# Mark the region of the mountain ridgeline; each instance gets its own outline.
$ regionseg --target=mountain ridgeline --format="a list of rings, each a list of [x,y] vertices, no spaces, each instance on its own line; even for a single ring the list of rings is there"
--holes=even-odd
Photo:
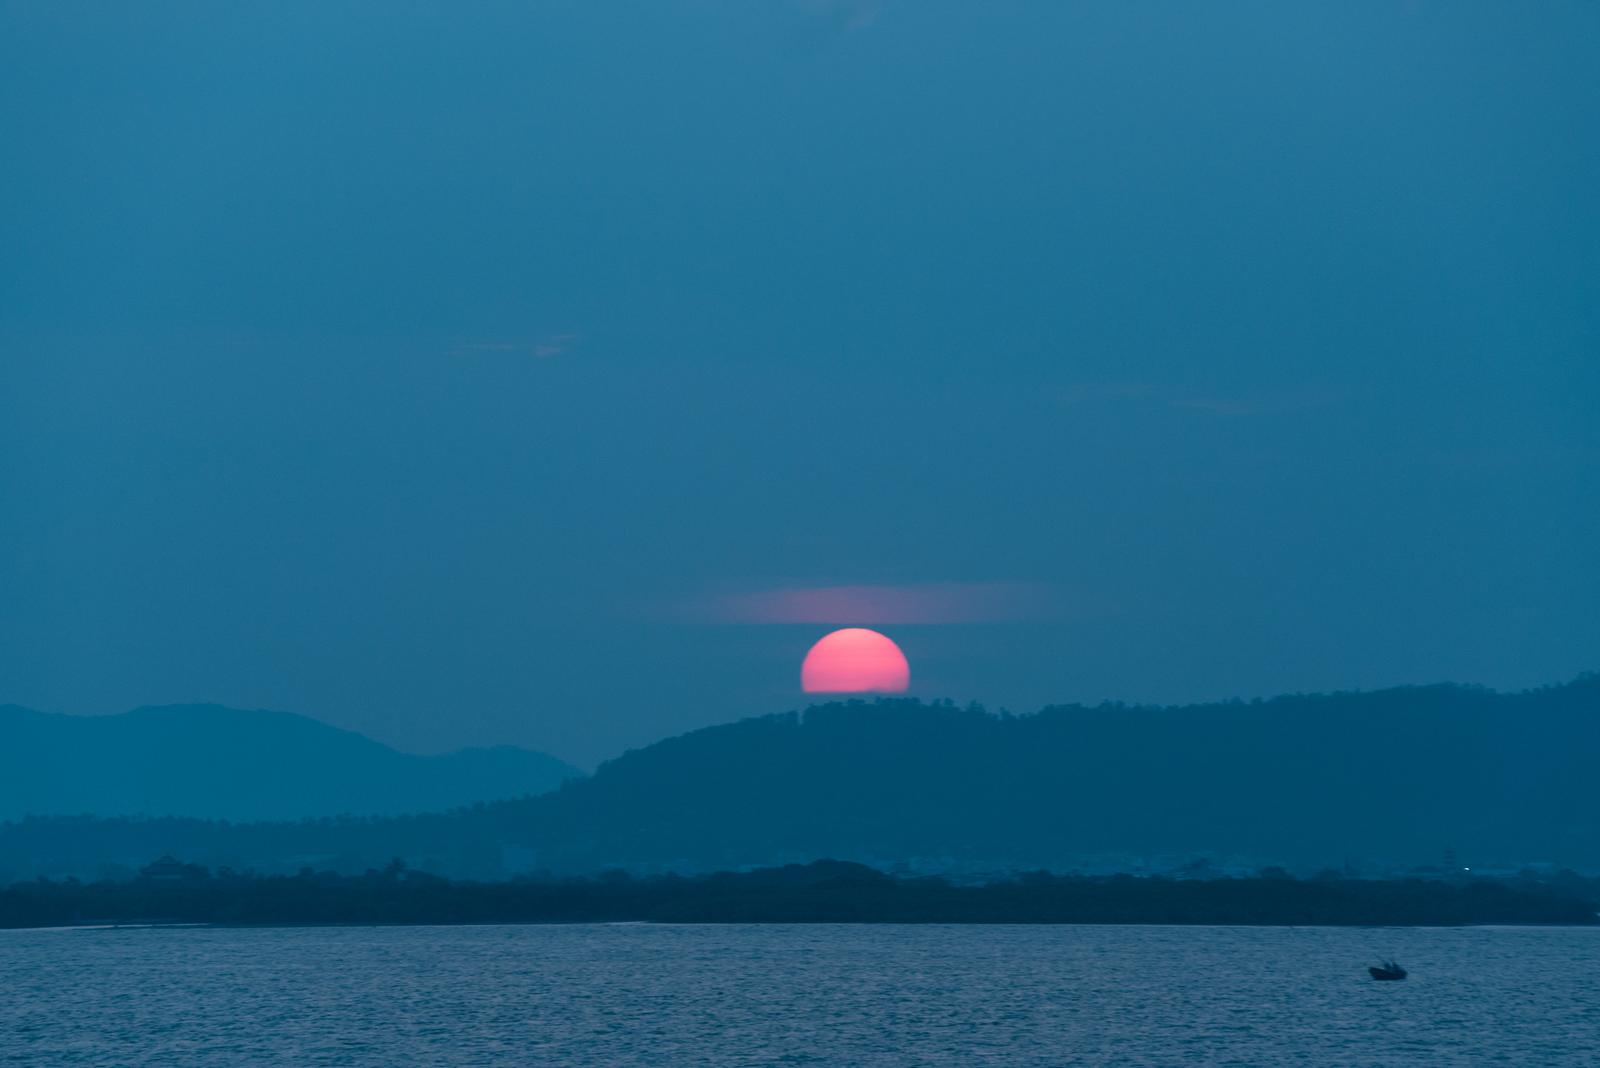
[[[164,851],[203,864],[285,870],[306,864],[356,872],[398,856],[444,873],[493,878],[522,872],[699,871],[835,858],[924,870],[1127,870],[1155,858],[1211,857],[1300,866],[1437,864],[1451,850],[1464,866],[1509,867],[1541,863],[1600,871],[1600,797],[1592,782],[1600,760],[1600,675],[1514,695],[1448,685],[1176,707],[1062,706],[1019,717],[914,700],[849,701],[703,729],[632,751],[546,795],[403,819],[222,826],[195,821],[32,821],[0,827],[0,872],[94,873],[93,863],[139,864]]]
[[[64,814],[180,816],[236,820],[275,820],[344,814],[370,815],[443,810],[476,801],[511,798],[545,792],[582,773],[552,756],[510,747],[467,749],[440,756],[407,755],[360,735],[294,714],[206,705],[145,707],[114,716],[77,716],[42,713],[14,706],[0,706],[0,818],[14,819],[26,814]]]

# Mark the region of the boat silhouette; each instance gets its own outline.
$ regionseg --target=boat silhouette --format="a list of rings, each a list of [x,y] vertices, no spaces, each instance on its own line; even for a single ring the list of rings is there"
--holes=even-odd
[[[1389,960],[1378,966],[1370,966],[1368,970],[1372,978],[1379,981],[1396,981],[1406,979],[1408,972],[1394,960]]]

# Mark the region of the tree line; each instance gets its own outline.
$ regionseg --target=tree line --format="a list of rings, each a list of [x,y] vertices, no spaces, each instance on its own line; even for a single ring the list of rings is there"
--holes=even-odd
[[[1273,870],[1248,878],[1182,879],[1160,877],[1021,874],[979,885],[958,885],[939,877],[895,877],[856,863],[833,861],[692,877],[670,875],[636,878],[618,870],[584,878],[528,878],[491,882],[451,880],[412,869],[400,860],[355,876],[306,869],[292,876],[215,870],[164,858],[129,880],[36,879],[0,888],[0,927],[154,923],[253,925],[616,922],[1016,923],[1342,925],[1595,924],[1600,906],[1600,881],[1567,876],[1555,879],[1362,880],[1332,874],[1301,880]]]

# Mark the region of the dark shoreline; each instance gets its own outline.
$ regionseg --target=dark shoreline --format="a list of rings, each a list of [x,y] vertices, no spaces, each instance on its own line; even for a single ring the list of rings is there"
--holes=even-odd
[[[1600,926],[1597,921],[1517,921],[1381,923],[1328,923],[1173,921],[1149,920],[1107,921],[1075,920],[1016,920],[872,919],[850,920],[812,919],[749,919],[609,920],[591,919],[397,920],[346,920],[257,922],[201,921],[89,921],[60,923],[0,924],[0,932],[39,930],[108,931],[154,930],[242,930],[458,927],[575,927],[579,926],[808,927],[1080,927],[1113,928],[1144,927],[1199,928],[1422,930],[1494,928],[1589,930]]]
[[[194,868],[121,882],[29,881],[0,889],[0,928],[201,924],[209,926],[389,926],[554,923],[732,923],[1025,924],[1430,927],[1501,925],[1534,926],[1595,926],[1600,889],[1592,880],[1562,881],[1470,879],[1428,880],[1292,879],[1276,872],[1247,878],[1175,879],[1158,876],[1059,876],[1036,872],[978,886],[958,886],[938,878],[896,878],[858,864],[819,860],[813,864],[693,877],[633,878],[618,872],[591,878],[468,882],[447,880],[394,865],[356,877],[306,871],[296,876],[216,873]]]

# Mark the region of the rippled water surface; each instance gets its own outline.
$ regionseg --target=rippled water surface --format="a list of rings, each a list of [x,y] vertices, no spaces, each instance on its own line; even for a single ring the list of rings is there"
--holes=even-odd
[[[1600,929],[1328,929],[1012,926],[595,926],[0,931],[0,1062],[32,1065],[712,1065],[1427,1064],[1600,1065]],[[1413,970],[1406,983],[1374,983],[1363,965],[1391,953]]]

